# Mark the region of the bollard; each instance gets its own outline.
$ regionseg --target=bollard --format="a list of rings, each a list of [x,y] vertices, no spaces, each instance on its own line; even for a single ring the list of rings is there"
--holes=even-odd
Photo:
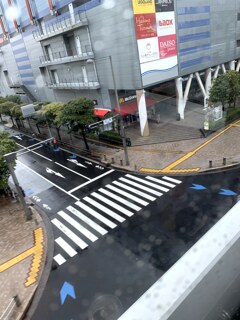
[[[15,295],[13,298],[15,302],[17,307],[20,307],[21,305],[21,303],[18,295]]]
[[[104,155],[104,160],[107,161],[107,158],[105,154]]]
[[[110,158],[112,159],[112,164],[114,164],[115,163],[114,158]]]
[[[137,171],[137,165],[135,163],[134,167],[134,170]]]
[[[226,158],[223,158],[223,165],[226,165]]]
[[[212,160],[209,160],[209,168],[212,168]]]
[[[123,166],[123,160],[121,158],[120,162],[120,165]]]

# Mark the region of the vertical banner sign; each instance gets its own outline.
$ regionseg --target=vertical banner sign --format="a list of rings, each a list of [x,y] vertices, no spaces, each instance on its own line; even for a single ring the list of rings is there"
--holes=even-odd
[[[136,34],[142,78],[143,85],[145,86],[174,77],[178,75],[177,46],[176,32],[174,8],[174,0],[132,0],[134,15]]]

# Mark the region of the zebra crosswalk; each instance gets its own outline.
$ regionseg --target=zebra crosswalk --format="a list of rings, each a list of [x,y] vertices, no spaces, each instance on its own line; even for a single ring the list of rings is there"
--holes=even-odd
[[[181,181],[167,176],[157,178],[149,176],[143,177],[138,177],[131,174],[127,174],[122,177],[103,186],[89,195],[60,211],[57,214],[51,221],[57,230],[58,237],[55,240],[55,254],[54,259],[59,266],[65,263],[69,258],[73,257],[80,251],[85,249],[101,237],[127,220],[161,196],[181,183]]]

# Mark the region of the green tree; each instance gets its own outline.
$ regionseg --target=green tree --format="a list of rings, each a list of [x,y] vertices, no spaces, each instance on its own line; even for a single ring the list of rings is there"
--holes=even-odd
[[[0,112],[1,116],[3,114],[7,116],[11,116],[10,117],[14,126],[13,117],[11,113],[11,109],[17,105],[16,103],[8,101],[6,101],[0,104]]]
[[[64,107],[64,103],[60,102],[54,102],[44,105],[40,111],[40,113],[43,117],[42,121],[44,121],[43,119],[45,118],[45,122],[51,127],[53,126],[56,130],[57,132],[58,138],[61,142],[60,129],[62,123],[58,122],[57,119],[58,114],[61,113],[61,112]]]
[[[20,96],[16,95],[10,95],[5,97],[6,101],[10,101],[16,103],[17,104],[21,104],[22,103],[21,100]]]
[[[17,151],[18,148],[17,145],[14,140],[11,139],[6,131],[0,131],[0,190],[2,190],[8,186],[8,182],[9,174],[10,176],[9,170],[4,158],[4,155],[12,152]]]
[[[221,102],[223,107],[224,108],[226,104],[229,100],[230,94],[230,87],[229,82],[226,76],[225,75],[221,75],[214,80],[213,83],[212,87],[210,89],[209,99],[211,103]]]
[[[233,103],[235,109],[236,103],[236,101],[240,93],[240,77],[239,72],[233,71],[234,70],[228,70],[224,76],[228,79],[230,91],[229,89],[229,100],[228,102],[230,106]]]
[[[84,97],[77,98],[79,99],[69,101],[61,110],[57,116],[57,117],[56,121],[60,124],[68,124],[70,129],[70,132],[77,132],[81,131],[85,145],[87,150],[89,150],[89,147],[86,138],[86,134],[85,129],[87,125],[97,120],[93,113],[94,105],[94,103],[90,100]]]
[[[215,79],[212,86],[210,90],[210,94],[209,98],[210,102],[221,102],[224,108],[227,102],[231,107],[232,102],[235,108],[237,98],[239,97],[240,93],[240,76],[238,72],[232,70],[228,70],[225,74],[221,75]]]

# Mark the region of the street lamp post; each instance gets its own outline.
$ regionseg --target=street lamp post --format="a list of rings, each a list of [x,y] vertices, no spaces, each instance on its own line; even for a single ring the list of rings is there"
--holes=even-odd
[[[25,214],[26,221],[28,221],[32,219],[32,213],[30,209],[27,205],[26,203],[21,189],[17,178],[15,174],[14,169],[12,165],[12,162],[16,159],[16,155],[15,153],[11,153],[4,156],[5,159],[8,166],[9,170],[14,182],[18,195],[20,201],[23,207]]]
[[[121,113],[120,107],[118,94],[116,85],[116,81],[113,67],[112,58],[111,56],[106,56],[108,57],[98,58],[94,60],[97,61],[109,59],[110,63],[111,71],[113,82],[115,97],[117,105],[117,108],[120,119],[120,128],[123,145],[124,150],[125,158],[126,165],[129,165],[129,159],[127,149],[126,138],[125,131],[123,123],[123,119]],[[91,59],[90,59],[86,63],[95,61]]]

